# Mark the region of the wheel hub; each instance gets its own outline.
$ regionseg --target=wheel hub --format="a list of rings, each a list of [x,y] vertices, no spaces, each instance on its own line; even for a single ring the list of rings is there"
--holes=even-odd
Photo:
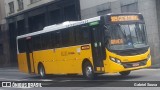
[[[41,66],[40,73],[40,74],[43,78],[44,74],[44,70]]]
[[[92,68],[88,66],[87,68],[86,66],[86,75],[89,76],[92,74]]]

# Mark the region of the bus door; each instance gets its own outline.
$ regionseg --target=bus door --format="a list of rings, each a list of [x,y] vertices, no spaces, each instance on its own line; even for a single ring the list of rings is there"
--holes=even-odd
[[[32,41],[31,37],[27,37],[26,40],[26,52],[27,56],[28,70],[29,73],[34,73],[35,72],[34,65],[33,53],[32,48]]]
[[[103,72],[104,71],[103,66],[104,68],[103,60],[104,55],[103,57],[104,54],[103,50],[104,48],[102,46],[102,41],[101,36],[102,38],[101,30],[100,32],[99,26],[94,26],[96,27],[91,27],[91,37],[92,51],[93,62],[94,66],[94,70],[97,72]]]

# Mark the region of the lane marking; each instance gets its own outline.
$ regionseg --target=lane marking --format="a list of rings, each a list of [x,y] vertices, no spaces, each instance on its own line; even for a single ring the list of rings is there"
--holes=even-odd
[[[110,82],[114,82],[114,79],[113,81],[109,80],[63,80],[58,82],[73,82],[71,81],[76,82],[85,82],[83,81],[88,82],[92,81],[97,82],[101,82],[105,81]]]
[[[57,80],[44,79],[35,80],[31,79],[12,79],[4,78],[0,78],[0,80],[15,81],[55,81]]]
[[[55,80],[45,79],[19,79],[22,81],[53,81]]]

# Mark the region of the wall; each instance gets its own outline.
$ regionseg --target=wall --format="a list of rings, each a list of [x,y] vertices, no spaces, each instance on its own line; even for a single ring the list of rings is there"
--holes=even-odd
[[[158,27],[158,33],[157,33],[159,36],[160,39],[160,0],[156,0],[156,7],[157,15]],[[159,62],[160,60],[159,61],[160,53],[159,55],[160,51],[158,48],[158,52],[157,56],[154,57],[156,57]],[[160,66],[158,63],[157,66],[157,67]],[[159,40],[159,42],[160,42],[160,41]],[[156,48],[155,47],[155,49],[156,49]]]
[[[6,14],[5,13],[5,9],[3,0],[0,0],[0,24],[2,24],[6,23],[5,19],[4,19]]]
[[[9,43],[8,39],[8,35],[7,26],[5,18],[6,14],[5,11],[4,0],[0,0],[0,44],[1,48],[0,52],[1,50],[0,55],[0,67],[4,66],[8,66],[9,64],[9,55],[10,57],[9,52],[9,45],[8,41]]]
[[[138,2],[139,12],[143,14],[146,24],[148,38],[149,44],[151,48],[152,62],[152,63],[156,65],[156,64],[160,64],[160,53],[159,55],[160,49],[160,43],[158,26],[157,15],[156,4],[156,0],[138,0]]]
[[[5,1],[6,17],[7,15],[7,17],[13,15],[27,10],[41,5],[52,1],[57,1],[55,0],[40,0],[36,2],[31,4],[30,1],[31,0],[23,0],[24,4],[23,2],[24,6],[24,9],[20,11],[18,9],[18,4],[17,0],[3,0]],[[14,5],[15,13],[9,14],[9,12],[10,12],[8,3],[13,1],[14,3]]]

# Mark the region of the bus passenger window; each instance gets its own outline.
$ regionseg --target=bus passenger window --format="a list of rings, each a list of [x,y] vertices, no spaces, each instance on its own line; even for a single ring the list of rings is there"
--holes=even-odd
[[[63,31],[62,29],[62,47],[70,46],[69,45],[70,41],[69,40],[69,30],[68,29],[64,29]]]
[[[75,28],[76,30],[76,43],[80,45],[82,44],[86,44],[90,43],[91,36],[90,35],[90,31],[88,27],[86,26],[82,27],[84,26],[82,26]],[[79,30],[79,28],[80,28],[80,29]]]
[[[61,32],[59,31],[55,33],[55,46],[57,47],[61,47],[61,44],[60,46],[61,42],[60,43],[61,39]]]
[[[42,49],[41,46],[41,37],[37,35],[38,36],[34,36],[33,39],[33,43],[34,41],[33,46],[35,47],[33,47],[35,51],[38,51]]]
[[[91,39],[89,27],[86,25],[82,25],[81,28],[81,34],[82,36],[81,41],[84,41],[81,43],[86,44],[90,43],[90,39]]]
[[[56,33],[55,32],[51,32],[51,42],[52,48],[55,48],[56,46],[55,39],[56,41],[55,37],[56,39],[55,35]]]
[[[19,39],[18,41],[18,45],[19,53],[24,53],[26,50],[26,44],[25,39]]]
[[[69,45],[75,45],[75,38],[76,40],[75,36],[75,32],[73,28],[69,28]]]

